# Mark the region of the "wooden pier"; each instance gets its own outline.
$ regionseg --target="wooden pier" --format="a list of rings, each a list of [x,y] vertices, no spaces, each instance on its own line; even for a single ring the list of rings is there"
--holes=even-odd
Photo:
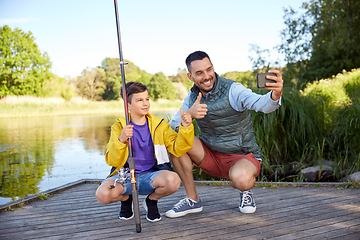
[[[257,205],[257,211],[253,214],[243,214],[238,211],[239,195],[238,191],[229,186],[217,186],[213,184],[202,183],[196,186],[203,203],[204,209],[202,213],[196,214],[190,214],[183,217],[171,219],[164,216],[164,213],[186,195],[182,185],[177,193],[159,200],[158,207],[163,220],[155,223],[148,222],[145,218],[145,210],[140,206],[142,232],[136,234],[134,219],[126,221],[118,219],[120,203],[115,203],[108,205],[102,205],[97,202],[94,195],[98,184],[83,182],[51,195],[45,200],[33,200],[25,204],[19,209],[0,213],[0,239],[146,239],[290,239],[360,239],[360,189],[347,189],[345,185],[287,184],[288,186],[272,184],[258,184],[252,189]],[[145,196],[139,196],[141,204]]]

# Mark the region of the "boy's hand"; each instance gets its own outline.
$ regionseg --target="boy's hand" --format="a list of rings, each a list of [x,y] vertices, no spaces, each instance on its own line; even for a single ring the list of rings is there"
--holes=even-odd
[[[186,112],[190,114],[192,118],[199,119],[200,119],[204,118],[207,113],[207,105],[205,104],[201,104],[200,101],[202,97],[201,91],[200,93],[199,91],[199,95],[197,99],[194,103],[192,107],[187,110]]]
[[[181,120],[181,124],[183,127],[187,127],[191,125],[192,121],[191,115],[190,114],[186,112],[184,113],[183,109],[181,107],[180,110]]]
[[[121,135],[120,134],[119,140],[120,142],[125,143],[127,142],[129,138],[133,136],[133,125],[126,125],[123,129]]]

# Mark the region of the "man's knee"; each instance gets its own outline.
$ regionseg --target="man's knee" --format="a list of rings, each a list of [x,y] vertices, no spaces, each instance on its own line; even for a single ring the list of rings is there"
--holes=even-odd
[[[232,186],[240,190],[247,190],[251,189],[254,185],[255,181],[255,177],[254,176],[246,175],[237,175],[233,177],[232,176],[231,182]]]
[[[232,166],[229,171],[229,176],[230,180],[232,183],[233,187],[234,187],[241,190],[244,189],[248,189],[252,188],[256,180],[255,176],[257,171],[256,167],[250,162],[248,160],[244,159],[239,161]]]

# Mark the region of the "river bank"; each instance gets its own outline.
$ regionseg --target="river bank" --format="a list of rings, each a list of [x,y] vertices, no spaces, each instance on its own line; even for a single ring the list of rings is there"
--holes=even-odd
[[[100,113],[116,113],[123,114],[124,110],[123,100],[104,102],[106,101],[98,102],[93,102],[79,98],[74,98],[69,101],[66,101],[61,98],[42,98],[26,96],[13,96],[11,97],[7,97],[0,100],[0,118],[28,117],[49,116],[72,115],[78,115]],[[176,111],[182,106],[182,101],[178,100],[174,101],[162,100],[157,101],[152,101],[150,112],[157,112]]]

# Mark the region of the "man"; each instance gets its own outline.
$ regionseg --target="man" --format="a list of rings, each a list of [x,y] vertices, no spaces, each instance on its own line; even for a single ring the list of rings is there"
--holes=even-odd
[[[179,217],[191,213],[201,212],[203,208],[194,183],[192,172],[192,163],[211,175],[229,179],[233,187],[240,191],[240,203],[239,208],[242,213],[254,213],[256,209],[254,198],[250,190],[254,185],[260,171],[261,159],[261,153],[255,139],[249,110],[261,111],[267,113],[274,111],[281,105],[281,98],[283,86],[282,76],[278,70],[269,70],[277,76],[267,76],[268,79],[276,80],[276,83],[267,83],[265,88],[271,91],[264,95],[255,94],[241,84],[231,80],[219,77],[215,72],[209,56],[205,52],[197,51],[187,56],[186,63],[188,71],[187,76],[195,84],[185,99],[182,107],[183,111],[190,114],[197,122],[201,134],[199,138],[195,137],[192,149],[185,154],[179,157],[172,156],[172,162],[184,185],[187,197],[179,202],[170,210],[165,213],[167,217]],[[170,123],[175,130],[180,124],[180,114],[179,111]]]

